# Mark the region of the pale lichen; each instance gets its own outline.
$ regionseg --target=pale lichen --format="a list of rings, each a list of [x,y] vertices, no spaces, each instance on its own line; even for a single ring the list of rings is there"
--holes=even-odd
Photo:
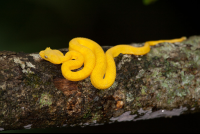
[[[122,66],[122,65],[126,63],[126,62],[130,62],[131,60],[131,55],[128,55],[126,54],[122,56],[121,62],[119,62],[118,67],[120,70]]]
[[[142,68],[140,71],[139,69],[138,75],[137,73],[136,79],[138,79],[142,77],[143,77],[143,76],[145,72],[144,68],[143,70]]]
[[[6,90],[6,81],[4,82],[0,82],[0,89],[5,90]]]
[[[26,62],[27,67],[34,68],[35,68],[35,64],[34,66],[31,62]]]
[[[33,70],[32,72],[30,68],[35,68],[35,64],[34,66],[31,62],[26,62],[22,61],[19,57],[14,57],[14,62],[19,64],[21,66],[23,74],[24,73],[30,73],[34,74]]]
[[[126,102],[128,102],[128,103],[134,100],[134,95],[131,93],[127,93],[126,96]]]
[[[29,56],[32,56],[35,61],[39,61],[42,60],[42,59],[39,54],[29,54]]]

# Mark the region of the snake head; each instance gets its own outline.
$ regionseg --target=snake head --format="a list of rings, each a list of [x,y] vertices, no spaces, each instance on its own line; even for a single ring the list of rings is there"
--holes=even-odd
[[[63,60],[62,60],[64,56],[63,53],[58,50],[53,50],[49,47],[48,47],[44,50],[39,52],[39,55],[44,59],[54,64],[61,64]]]

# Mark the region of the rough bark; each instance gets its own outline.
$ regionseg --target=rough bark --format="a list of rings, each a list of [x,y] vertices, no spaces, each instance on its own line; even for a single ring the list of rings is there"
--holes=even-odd
[[[38,54],[27,54],[4,51],[0,52],[0,130],[6,130],[35,128],[62,127],[78,125],[82,126],[89,125],[96,125],[106,123],[111,123],[117,121],[123,121],[136,120],[178,115],[185,113],[198,112],[200,103],[200,36],[194,36],[181,43],[161,43],[152,47],[150,53],[143,56],[125,55],[120,54],[115,60],[117,69],[117,75],[116,80],[110,88],[103,90],[95,89],[92,85],[89,78],[78,82],[72,82],[65,79],[60,72],[61,65],[54,65],[47,61],[41,59]],[[62,49],[65,54],[68,49]],[[110,47],[104,47],[105,50]]]

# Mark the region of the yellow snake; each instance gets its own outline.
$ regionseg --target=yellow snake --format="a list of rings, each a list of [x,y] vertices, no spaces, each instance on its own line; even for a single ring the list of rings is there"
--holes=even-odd
[[[159,43],[166,42],[174,43],[175,42],[180,42],[186,39],[186,37],[178,38],[180,39],[165,40],[151,41],[145,42],[144,46],[142,47],[135,47],[128,45],[118,45],[111,48],[104,53],[103,49],[95,42],[87,38],[79,37],[72,39],[69,43],[69,52],[67,52],[64,57],[63,53],[58,50],[53,50],[48,47],[44,50],[39,53],[42,58],[54,64],[59,64],[63,63],[61,68],[63,76],[67,79],[71,81],[79,81],[84,79],[90,76],[91,82],[94,87],[98,89],[106,89],[110,87],[114,83],[116,76],[116,66],[114,61],[114,57],[117,57],[120,53],[125,54],[143,55],[149,52],[150,51],[150,47]],[[78,69],[83,65],[84,63],[84,65],[83,69],[76,72],[70,70]]]

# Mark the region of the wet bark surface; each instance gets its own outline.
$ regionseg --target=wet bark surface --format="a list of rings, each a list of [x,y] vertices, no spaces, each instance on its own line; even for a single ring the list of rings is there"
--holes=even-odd
[[[117,70],[117,74],[115,82],[110,88],[103,90],[99,90],[93,87],[89,77],[84,80],[76,82],[69,81],[62,76],[61,71],[61,65],[56,65],[44,60],[40,58],[38,53],[32,54],[19,53],[4,51],[0,52],[0,130],[9,130],[29,128],[39,128],[77,126],[95,125],[115,122],[155,118],[164,116],[168,117],[188,113],[194,113],[199,111],[200,99],[200,36],[193,36],[181,43],[161,43],[151,47],[151,52],[143,56],[127,55],[120,54],[115,60]],[[135,46],[140,46],[143,44],[129,44]],[[63,54],[67,52],[67,49],[62,49]],[[109,47],[104,47],[105,52]]]

